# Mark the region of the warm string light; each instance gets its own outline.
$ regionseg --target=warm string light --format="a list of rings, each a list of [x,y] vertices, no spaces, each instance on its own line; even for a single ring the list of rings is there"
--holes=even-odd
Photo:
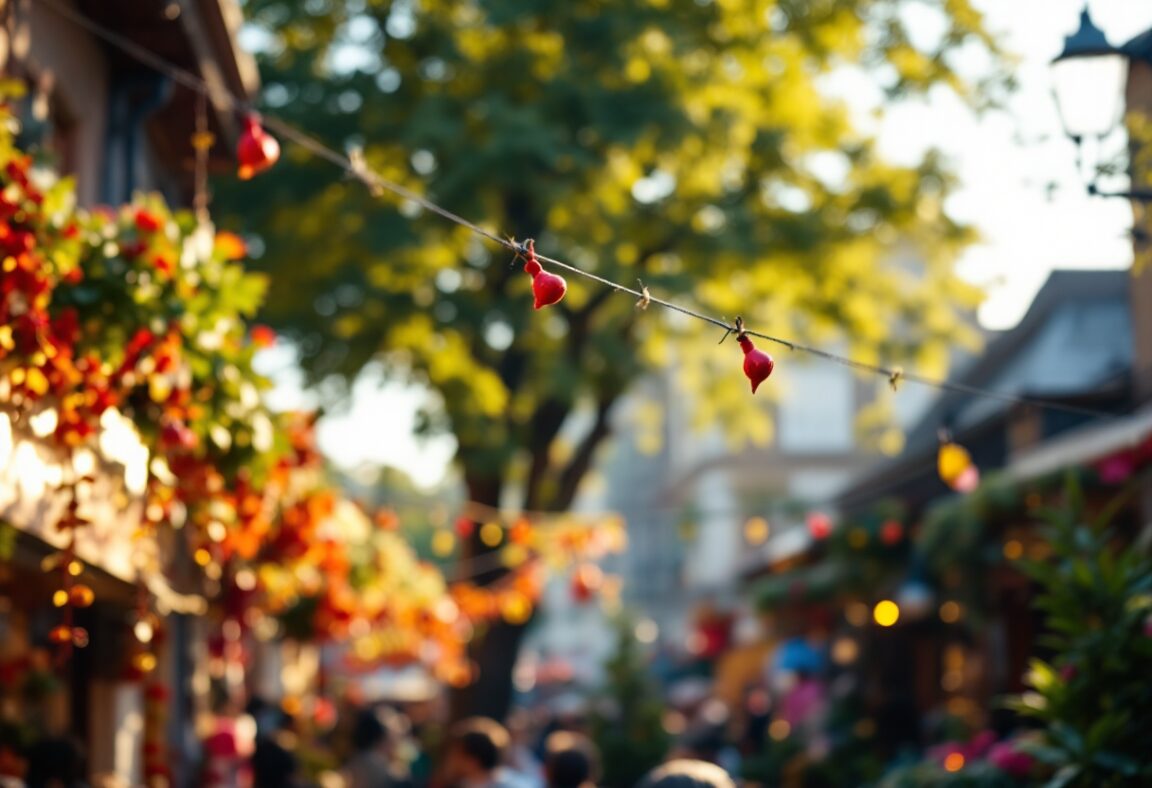
[[[208,206],[209,202],[208,183],[208,172],[209,154],[215,140],[214,135],[208,130],[207,103],[207,94],[201,93],[197,95],[195,129],[190,141],[195,155],[193,208],[198,222],[202,227],[209,224]]]
[[[341,153],[299,129],[271,116],[264,117],[262,126],[251,103],[212,88],[206,81],[56,0],[36,0],[55,12],[183,86],[209,97],[220,106],[242,114],[245,119],[245,150],[241,151],[241,177],[250,177],[275,162],[279,155],[279,145],[264,132],[265,126],[321,159],[330,162],[363,183],[373,195],[386,191],[411,202],[521,256],[529,257],[529,245],[488,230],[441,206],[408,188],[384,178],[369,168],[358,150],[350,154]],[[1029,406],[1108,420],[1116,418],[1116,414],[1077,406],[1054,403],[907,372],[903,367],[868,363],[784,338],[750,330],[673,302],[655,297],[641,282],[639,291],[560,260],[537,253],[533,247],[530,258],[538,264],[546,263],[639,299],[637,306],[644,309],[653,304],[710,324],[726,332],[757,338],[847,367],[858,372],[882,376],[895,389],[905,381],[946,391],[995,400],[1018,406]]]
[[[67,496],[64,514],[55,526],[60,530],[68,533],[67,543],[61,550],[45,559],[43,566],[46,571],[59,570],[60,586],[53,594],[52,604],[62,612],[60,623],[49,631],[48,638],[58,649],[55,657],[60,665],[70,658],[73,649],[87,647],[90,636],[85,628],[75,624],[75,610],[89,608],[95,602],[95,593],[89,585],[78,580],[86,569],[83,563],[76,555],[76,531],[87,526],[90,522],[79,514],[78,486],[93,482],[92,477],[84,476],[77,478],[72,478],[59,487]],[[71,455],[67,456],[65,467],[72,468]]]
[[[937,456],[937,468],[939,476],[949,487],[958,492],[965,493],[972,492],[980,483],[980,472],[966,449],[953,441],[950,432],[942,428],[939,432],[940,445]]]

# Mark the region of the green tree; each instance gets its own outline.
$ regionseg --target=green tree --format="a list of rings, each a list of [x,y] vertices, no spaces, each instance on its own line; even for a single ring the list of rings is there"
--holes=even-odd
[[[606,678],[601,703],[592,719],[591,733],[600,755],[603,773],[598,783],[608,788],[623,788],[636,785],[649,770],[662,762],[668,751],[671,741],[663,726],[664,704],[651,678],[633,631],[633,621],[622,615],[617,623],[617,649],[605,664]]]
[[[1147,679],[1152,660],[1152,560],[1145,545],[1128,543],[1135,533],[1124,534],[1109,519],[1118,507],[1110,507],[1092,524],[1085,524],[1079,488],[1069,483],[1066,505],[1048,514],[1045,535],[1054,550],[1049,560],[1025,562],[1024,568],[1041,589],[1035,604],[1044,613],[1047,632],[1039,642],[1054,654],[1050,659],[1033,659],[1026,680],[1033,690],[1015,699],[1014,707],[1045,724],[1043,743],[1029,750],[1056,771],[1048,786],[1130,786],[1152,784],[1152,756],[1147,743],[1147,732],[1152,729],[1152,686]],[[1152,478],[1146,473],[1140,481],[1145,488]]]
[[[973,235],[942,210],[954,180],[938,153],[929,152],[913,167],[884,161],[845,101],[828,97],[862,73],[892,97],[946,86],[978,105],[994,93],[991,83],[966,84],[949,65],[959,48],[997,52],[970,0],[700,0],[696,2],[575,0],[357,0],[249,0],[245,10],[262,39],[263,102],[269,111],[333,144],[363,145],[368,163],[380,173],[498,232],[536,238],[539,249],[624,284],[641,279],[658,295],[690,302],[715,315],[742,316],[756,329],[803,340],[844,343],[858,358],[903,360],[927,372],[942,372],[949,347],[975,339],[963,316],[979,296],[953,273],[952,260]],[[749,395],[735,342],[716,348],[716,329],[654,310],[642,311],[608,288],[573,279],[564,303],[534,313],[527,278],[505,253],[413,206],[377,199],[302,150],[288,148],[283,165],[249,183],[218,182],[218,208],[264,240],[263,265],[273,276],[265,320],[296,342],[311,381],[346,381],[372,362],[432,390],[422,428],[452,432],[469,498],[495,505],[514,487],[529,510],[566,510],[610,430],[613,407],[637,377],[671,362],[700,422],[725,425],[741,441],[771,438],[770,410]],[[479,645],[480,680],[458,708],[503,714],[520,630],[499,625]],[[927,47],[913,45],[906,16],[936,14],[942,34]]]

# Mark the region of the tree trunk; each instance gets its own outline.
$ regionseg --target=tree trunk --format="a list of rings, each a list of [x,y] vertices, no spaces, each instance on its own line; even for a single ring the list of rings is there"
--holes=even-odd
[[[558,403],[544,402],[532,422],[531,468],[525,498],[529,508],[560,512],[571,507],[580,482],[591,467],[595,451],[611,433],[610,414],[619,395],[618,391],[603,394],[598,401],[594,423],[577,447],[569,464],[556,470],[556,492],[545,502],[540,501],[540,489],[548,472],[547,457],[550,445],[568,414],[569,408]],[[527,624],[510,624],[498,616],[469,643],[468,655],[477,671],[472,685],[452,690],[450,697],[450,714],[453,721],[478,714],[503,721],[510,708],[513,692],[513,672]],[[486,472],[474,469],[476,464],[465,462],[466,487],[471,501],[499,510],[504,482],[504,469]],[[479,538],[480,522],[474,527],[461,553],[463,567],[473,559],[500,549],[487,547]],[[480,586],[490,585],[508,574],[508,569],[496,568],[467,578]]]
[[[450,718],[456,720],[478,715],[504,721],[511,705],[513,690],[512,674],[524,633],[525,625],[512,625],[498,617],[469,643],[468,654],[478,672],[470,685],[452,690],[449,698]],[[466,485],[471,501],[498,509],[504,480],[501,475],[468,475]],[[479,522],[471,534],[461,553],[465,563],[493,551],[479,540]],[[468,579],[479,585],[490,585],[508,573],[506,569],[499,568]]]
[[[471,685],[453,690],[450,696],[450,712],[453,720],[479,715],[503,722],[509,711],[513,694],[513,671],[525,630],[525,624],[512,625],[500,618],[496,618],[482,636],[475,638],[469,647],[469,655],[479,671]]]

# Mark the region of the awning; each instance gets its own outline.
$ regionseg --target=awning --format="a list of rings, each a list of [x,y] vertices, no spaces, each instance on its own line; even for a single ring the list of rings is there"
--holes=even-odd
[[[769,609],[786,604],[824,601],[834,596],[845,584],[849,576],[848,566],[840,560],[828,558],[816,563],[764,578],[753,585],[751,593],[758,609]]]
[[[77,488],[79,512],[89,523],[75,531],[77,557],[130,584],[136,581],[137,569],[156,549],[154,541],[134,539],[142,519],[149,455],[131,423],[112,407],[101,418],[101,430],[96,446],[64,453],[49,438],[56,426],[57,412],[47,407],[24,420],[29,424],[18,426],[10,412],[0,408],[0,520],[57,549],[68,544],[68,533],[57,526],[65,514],[69,495],[60,487],[67,478],[89,475],[92,481]]]
[[[1075,465],[1082,465],[1137,446],[1152,436],[1152,405],[1131,415],[1101,424],[1082,428],[1059,436],[1021,454],[1011,460],[1006,470],[1008,477],[1017,480],[1025,480],[1047,475]]]

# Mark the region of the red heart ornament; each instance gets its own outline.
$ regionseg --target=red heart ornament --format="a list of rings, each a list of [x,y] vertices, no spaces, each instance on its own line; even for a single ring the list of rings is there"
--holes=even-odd
[[[774,361],[769,354],[756,348],[748,337],[742,335],[737,338],[744,353],[743,371],[751,383],[751,389],[754,394],[759,385],[770,376],[774,368]]]

